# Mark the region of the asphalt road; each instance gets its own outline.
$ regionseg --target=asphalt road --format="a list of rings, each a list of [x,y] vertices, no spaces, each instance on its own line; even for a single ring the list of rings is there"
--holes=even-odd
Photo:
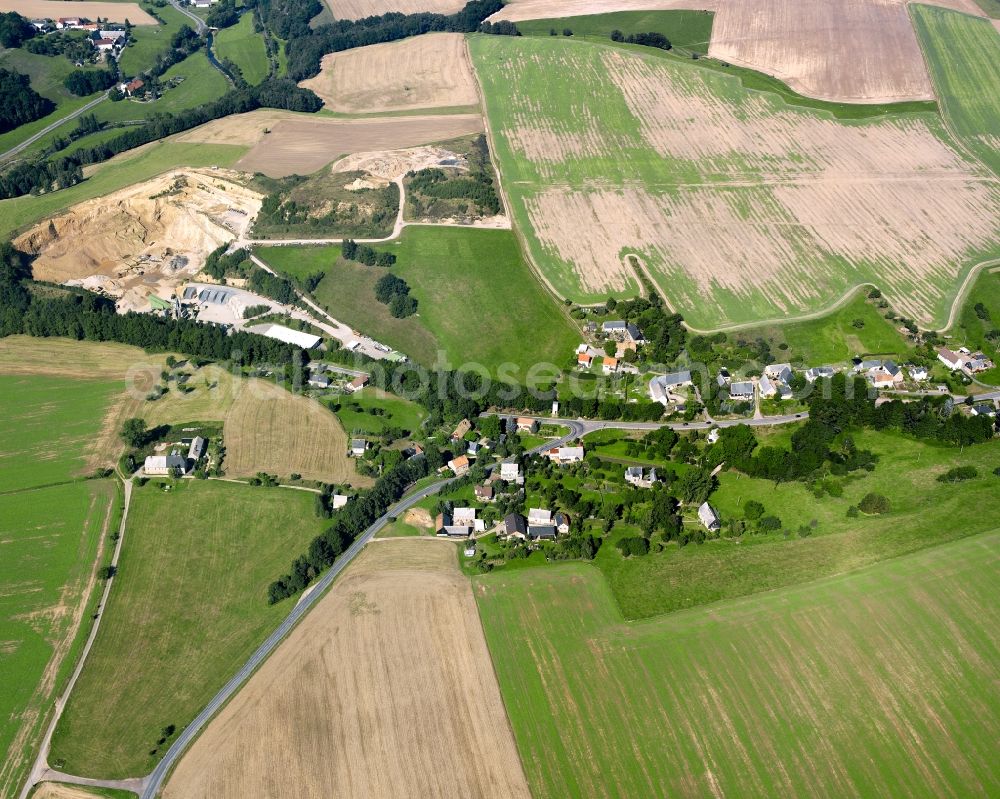
[[[64,117],[60,118],[43,129],[9,150],[0,155],[1,161],[22,151],[55,129],[85,113],[107,98],[106,92],[80,108]]]
[[[282,622],[230,679],[209,703],[177,737],[161,761],[146,779],[141,799],[154,799],[173,765],[194,740],[202,729],[234,694],[289,633],[306,612],[318,601],[337,577],[388,522],[390,518],[397,517],[422,500],[438,492],[457,478],[447,478],[427,486],[402,499],[371,525],[311,587]],[[554,446],[561,446],[577,437],[578,422],[571,422],[571,433],[528,451],[528,454],[537,454]]]

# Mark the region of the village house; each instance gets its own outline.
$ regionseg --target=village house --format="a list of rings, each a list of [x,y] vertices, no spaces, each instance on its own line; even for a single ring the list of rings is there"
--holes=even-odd
[[[469,441],[467,445],[466,450],[466,454],[471,457],[476,457],[482,447],[478,442],[473,442]]]
[[[643,468],[639,466],[633,466],[626,469],[624,478],[626,482],[638,488],[649,488],[658,481],[655,467],[649,469],[649,473],[645,473]]]
[[[559,534],[567,534],[570,532],[571,524],[571,519],[569,515],[558,511],[554,516],[554,527]]]
[[[336,510],[345,507],[350,497],[347,495],[335,494],[331,496],[331,509]]]
[[[621,320],[604,322],[602,326],[602,332],[607,336],[619,340],[632,342],[636,344],[640,344],[645,342],[644,336],[636,325]]]
[[[475,486],[474,492],[477,500],[483,502],[494,502],[496,498],[496,494],[493,486],[491,485],[484,484]]]
[[[463,455],[453,459],[448,462],[448,467],[458,478],[468,473],[470,466],[470,461],[467,455]]]
[[[557,536],[557,530],[555,526],[549,525],[528,526],[528,540],[534,541],[541,540],[554,540]]]
[[[329,377],[319,372],[314,372],[309,375],[308,384],[309,386],[317,388],[329,388],[331,381]]]
[[[472,428],[471,422],[467,419],[463,419],[457,426],[451,435],[451,440],[456,442],[463,439],[465,435],[469,433]]]
[[[966,359],[964,365],[964,369],[971,374],[973,374],[992,369],[994,365],[990,359],[981,352],[977,352]]]
[[[879,364],[878,366],[868,370],[866,376],[871,385],[877,388],[891,388],[903,382],[904,377],[902,371],[896,363],[890,360],[888,360]]]
[[[192,440],[189,447],[187,458],[191,461],[196,463],[198,461],[204,456],[207,445],[206,439],[200,436],[195,436]]]
[[[100,52],[105,53],[112,51],[115,47],[115,41],[111,39],[102,38],[99,38],[91,40],[94,47]]]
[[[130,97],[134,97],[144,88],[145,84],[141,79],[137,78],[130,81],[120,83],[118,87],[119,91],[123,94]]]
[[[782,400],[786,400],[791,398],[793,392],[787,383],[781,379],[770,377],[765,373],[760,379],[758,386],[761,397],[767,399],[777,396]]]
[[[571,447],[560,447],[551,449],[546,453],[550,460],[561,465],[581,462],[584,457],[584,449],[581,445]]]
[[[579,366],[586,368],[590,368],[593,362],[594,356],[587,352],[583,352],[577,354],[577,362]]]
[[[617,373],[619,364],[618,359],[613,357],[603,357],[602,370],[604,374],[612,374]]]
[[[937,350],[937,357],[949,370],[956,371],[962,368],[964,361],[962,356],[945,347],[939,347]]]
[[[516,427],[518,432],[530,433],[534,433],[538,430],[539,424],[537,420],[527,417],[518,417],[516,420]]]
[[[363,457],[368,447],[368,443],[366,439],[362,438],[357,438],[351,440],[351,448],[350,453],[352,457]]]
[[[461,507],[459,508],[454,508],[452,515],[452,524],[456,526],[466,526],[470,527],[476,532],[483,532],[485,529],[485,521],[477,518],[477,512],[475,508],[467,507]]]
[[[769,365],[764,370],[762,375],[774,381],[781,381],[786,383],[792,378],[792,372],[790,364],[786,363],[778,363]]]
[[[531,508],[528,513],[527,521],[529,526],[534,525],[547,525],[552,523],[552,513],[549,509]]]
[[[517,484],[523,484],[524,478],[521,472],[519,464],[512,462],[503,462],[500,466],[500,479],[506,482],[513,482]]]
[[[716,377],[716,383],[720,388],[728,385],[731,381],[731,376],[727,368],[721,367]]]
[[[651,379],[648,386],[651,399],[666,406],[671,402],[670,393],[683,386],[689,386],[693,384],[691,372],[687,369],[676,372],[660,375]]]
[[[369,384],[369,375],[361,375],[356,377],[347,384],[345,388],[350,393],[354,393],[360,391]]]
[[[41,32],[45,32],[49,30],[51,25],[50,20],[46,19],[31,19],[30,23],[37,31]]]
[[[100,29],[99,34],[100,38],[107,39],[117,43],[119,39],[127,36],[126,30],[120,30]]]
[[[981,404],[973,405],[971,409],[971,414],[977,416],[985,416],[993,418],[996,416],[996,410],[993,405],[982,403]]]
[[[707,444],[714,444],[719,440],[720,436],[720,429],[714,426],[709,432],[706,438]]]
[[[920,382],[926,381],[930,376],[927,368],[920,366],[911,366],[907,369],[912,380]]]
[[[807,382],[812,383],[819,379],[826,379],[831,378],[835,375],[836,371],[833,367],[827,366],[821,366],[819,367],[813,367],[805,371],[804,376]]]
[[[729,394],[731,400],[738,401],[752,401],[754,397],[754,384],[750,381],[741,381],[732,383],[729,388]]]
[[[504,535],[509,538],[518,538],[522,540],[526,538],[527,534],[527,526],[525,517],[517,513],[510,513],[504,519],[503,525],[504,529]]]
[[[56,25],[57,29],[71,29],[80,27],[81,23],[81,18],[57,18]]]
[[[173,474],[176,472],[182,473],[186,471],[187,467],[187,460],[177,452],[172,452],[167,455],[157,455],[149,456],[145,459],[143,470],[146,475],[157,476],[164,476]]]
[[[698,516],[700,521],[709,531],[714,532],[720,530],[721,523],[717,513],[710,505],[707,501],[700,505],[698,512]]]

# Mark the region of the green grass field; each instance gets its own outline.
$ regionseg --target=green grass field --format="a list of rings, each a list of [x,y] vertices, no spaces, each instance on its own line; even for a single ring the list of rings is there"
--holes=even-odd
[[[709,500],[723,519],[742,518],[741,508],[752,498],[763,503],[767,513],[777,516],[791,535],[745,535],[739,540],[722,539],[680,548],[670,543],[662,552],[625,560],[611,545],[601,549],[595,562],[604,573],[625,617],[635,619],[791,585],[845,571],[990,529],[1000,517],[1000,478],[991,472],[1000,465],[1000,440],[964,450],[924,443],[895,434],[860,430],[852,435],[858,447],[872,450],[879,459],[874,471],[836,480],[844,488],[842,497],[817,497],[801,482],[778,484],[725,471],[719,475],[720,486]],[[846,510],[868,492],[878,492],[889,498],[893,508],[887,516],[848,518]],[[981,476],[956,486],[937,482],[936,476],[957,465],[976,465]],[[810,537],[799,538],[798,527],[818,522]]]
[[[215,50],[219,59],[230,59],[239,67],[245,80],[252,85],[256,85],[266,78],[269,72],[269,63],[263,37],[254,30],[252,13],[244,13],[237,25],[219,31],[215,36]]]
[[[75,774],[116,778],[146,774],[163,754],[164,745],[153,755],[161,729],[170,724],[183,728],[290,609],[287,602],[268,607],[265,588],[322,528],[323,522],[314,515],[312,495],[298,491],[256,488],[228,483],[189,481],[164,492],[155,481],[134,492],[118,576],[95,645],[55,734],[49,763]],[[114,713],[111,708],[129,708],[128,712]]]
[[[1000,576],[1000,533],[992,532],[822,581],[637,623],[624,623],[599,571],[580,564],[500,573],[474,578],[475,594],[505,703],[533,794],[537,799],[592,796],[987,796],[1000,792],[1000,776],[995,767],[995,742],[1000,734],[1000,695],[996,687],[998,608],[994,591]]]
[[[91,176],[76,186],[40,196],[27,196],[0,201],[0,240],[10,237],[17,231],[82,201],[105,195],[155,176],[179,166],[230,166],[244,154],[247,148],[241,146],[178,142],[171,140],[163,140],[142,148],[125,153],[97,167]]]
[[[417,315],[404,319],[393,319],[386,306],[374,300],[374,284],[383,273],[381,269],[338,260],[339,247],[259,248],[260,256],[275,268],[300,277],[320,269],[328,273],[313,295],[336,318],[375,337],[427,366],[434,364],[437,350],[443,350],[452,367],[470,363],[483,364],[495,377],[500,366],[506,363],[515,365],[507,374],[508,379],[522,377],[530,366],[539,362],[561,362],[578,342],[578,333],[553,299],[538,284],[522,257],[514,236],[510,231],[462,228],[409,227],[398,240],[378,247],[396,253],[398,261],[390,270],[407,281],[419,304]]]
[[[24,777],[56,692],[62,688],[88,626],[83,605],[91,580],[102,535],[115,520],[116,487],[111,480],[74,480],[84,468],[86,450],[97,435],[115,389],[114,384],[52,377],[0,375],[0,667],[4,688],[0,693],[0,796],[16,795],[15,787]]]
[[[911,14],[930,69],[936,92],[941,101],[943,112],[949,125],[968,148],[1000,174],[1000,69],[996,54],[1000,46],[1000,32],[987,20],[940,8],[917,4],[911,7]]]
[[[162,19],[164,24],[153,26],[137,26],[133,28],[130,44],[126,46],[119,59],[120,70],[128,77],[134,77],[152,67],[160,53],[169,49],[171,37],[184,25],[192,26],[191,22],[187,17],[170,5],[165,4],[155,8],[156,15]]]
[[[569,28],[576,39],[592,37],[596,39],[608,40],[612,31],[619,30],[626,34],[656,32],[665,35],[674,47],[707,53],[714,15],[707,11],[667,10],[663,11],[628,11],[559,18],[520,21],[516,23],[518,29],[524,36],[550,36],[553,29],[561,36],[565,28]]]
[[[813,320],[751,328],[731,333],[731,337],[753,339],[762,337],[771,342],[773,352],[784,352],[782,359],[791,358],[797,363],[812,365],[841,363],[860,355],[893,355],[900,357],[911,348],[899,330],[883,317],[878,308],[866,301],[864,294],[858,293],[850,301],[831,313]],[[776,349],[781,344],[787,344],[787,351]],[[853,324],[858,319],[864,324],[859,328]]]
[[[986,340],[986,334],[994,329],[1000,328],[1000,269],[986,271],[980,274],[972,286],[964,303],[955,328],[949,331],[957,345],[963,344],[972,349],[983,350],[990,354],[997,351],[997,345]],[[978,304],[985,306],[988,318],[983,320],[978,316],[975,309]]]
[[[743,74],[705,59],[695,61],[651,48],[624,48],[573,38],[472,36],[468,44],[483,87],[493,149],[516,220],[534,260],[559,295],[584,303],[637,293],[635,270],[620,263],[625,254],[637,255],[667,300],[693,327],[704,330],[821,312],[860,283],[877,283],[899,311],[927,326],[943,321],[961,278],[961,268],[949,272],[918,236],[900,236],[914,210],[903,210],[917,195],[873,174],[872,195],[835,198],[819,187],[827,163],[854,172],[864,168],[856,158],[866,140],[902,137],[947,141],[947,132],[934,112],[899,111],[869,119],[839,119],[830,111],[791,105],[783,94],[745,85]],[[935,208],[951,190],[954,202],[971,202],[980,212],[1000,200],[996,186],[978,183],[980,165],[968,163],[969,182],[936,189]],[[965,268],[1000,252],[1000,223],[982,215],[976,244],[960,245],[949,259]],[[850,231],[840,243],[828,234],[830,226]],[[789,191],[779,185],[792,177],[804,187]],[[820,130],[836,136],[836,144],[816,138]],[[843,226],[840,211],[850,207],[853,218]],[[958,164],[942,143],[940,158]]]
[[[382,393],[369,386],[361,392],[346,396],[339,400],[341,407],[336,413],[348,435],[356,433],[378,435],[388,428],[402,428],[418,434],[422,422],[427,415],[425,410],[414,402],[392,395]],[[382,411],[382,415],[373,415],[370,410]]]
[[[4,422],[0,427],[0,494],[75,479],[85,471],[85,453],[88,443],[96,434],[105,409],[121,386],[108,382],[93,382],[53,377],[0,375],[0,418]]]

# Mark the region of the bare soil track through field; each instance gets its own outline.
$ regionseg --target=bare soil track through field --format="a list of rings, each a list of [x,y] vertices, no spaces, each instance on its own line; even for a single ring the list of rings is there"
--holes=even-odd
[[[688,9],[716,11],[708,56],[776,76],[801,94],[831,101],[859,103],[882,103],[933,98],[933,90],[906,7],[910,0],[623,0],[619,3],[608,0],[514,0],[490,19],[511,21],[578,16],[616,11]],[[929,3],[981,16],[982,12],[972,0],[929,0]]]
[[[338,797],[529,797],[528,790],[500,696],[468,580],[458,570],[454,543],[404,540],[372,543],[203,733],[180,763],[164,791],[164,799],[226,799],[249,796],[281,795],[283,787],[294,783],[298,797],[326,797],[334,785]]]
[[[325,55],[320,74],[299,84],[321,96],[327,108],[341,113],[374,113],[420,109],[476,105],[478,98],[464,37],[457,33],[432,33],[395,42],[373,45]]]

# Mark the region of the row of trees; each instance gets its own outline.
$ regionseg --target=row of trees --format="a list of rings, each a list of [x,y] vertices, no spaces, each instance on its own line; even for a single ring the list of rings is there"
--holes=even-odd
[[[396,263],[396,255],[390,252],[377,250],[369,245],[365,244],[359,244],[352,239],[347,239],[342,243],[341,254],[344,259],[358,262],[370,266],[389,267]]]
[[[428,474],[428,464],[425,458],[414,458],[397,464],[376,481],[375,485],[337,512],[335,523],[311,542],[307,552],[297,558],[291,565],[290,571],[273,582],[268,589],[268,603],[273,604],[306,588],[321,572],[330,567],[367,528],[401,498],[409,485]]]

